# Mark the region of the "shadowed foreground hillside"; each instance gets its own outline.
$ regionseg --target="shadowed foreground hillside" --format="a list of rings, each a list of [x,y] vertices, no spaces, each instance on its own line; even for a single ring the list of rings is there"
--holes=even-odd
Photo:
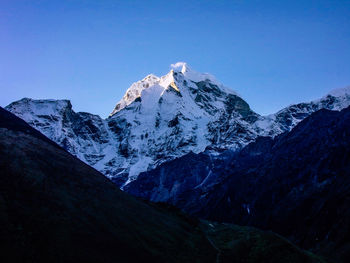
[[[134,198],[118,190],[115,185],[98,172],[71,155],[21,120],[0,107],[0,220],[1,262],[306,262],[324,262],[311,254],[303,251],[273,233],[260,231],[253,228],[239,227],[234,225],[210,223],[193,219],[166,205],[147,203]]]

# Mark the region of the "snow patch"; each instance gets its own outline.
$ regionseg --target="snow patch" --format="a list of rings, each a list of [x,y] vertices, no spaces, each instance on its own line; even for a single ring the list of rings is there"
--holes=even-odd
[[[337,97],[342,97],[347,95],[350,96],[350,86],[347,86],[347,87],[335,89],[328,93],[330,94],[327,95],[331,95]]]
[[[188,63],[184,62],[178,62],[170,65],[171,69],[173,69],[173,70],[178,72],[182,72],[183,68]]]

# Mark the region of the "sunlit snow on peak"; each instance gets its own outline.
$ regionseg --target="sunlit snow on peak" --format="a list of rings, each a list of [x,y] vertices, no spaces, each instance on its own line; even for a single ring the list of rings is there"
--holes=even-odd
[[[346,96],[346,95],[350,96],[350,86],[347,86],[347,87],[335,89],[329,92],[329,96],[330,95],[337,97]]]
[[[183,74],[183,71],[186,71],[187,63],[185,62],[178,62],[170,65],[171,69],[175,70],[173,71],[182,72]]]
[[[122,99],[118,102],[116,106],[110,115],[111,116],[120,111],[129,105],[137,99],[141,97],[142,101],[142,93],[153,86],[157,85],[163,88],[163,90],[168,90],[170,86],[174,90],[180,94],[180,91],[182,87],[180,83],[176,84],[180,78],[188,82],[190,86],[195,85],[191,88],[197,88],[195,83],[204,82],[202,81],[212,83],[209,85],[215,85],[223,92],[227,94],[231,94],[238,95],[237,93],[226,87],[216,80],[216,79],[213,75],[206,73],[200,73],[196,71],[191,69],[186,62],[178,62],[170,65],[171,69],[169,73],[161,77],[158,77],[152,74],[147,75],[145,78],[132,84],[126,92]],[[179,77],[174,77],[177,75]]]
[[[204,81],[210,80],[212,83],[219,84],[219,83],[214,76],[208,73],[200,73],[190,68],[186,62],[178,62],[176,63],[170,65],[170,66],[173,71],[177,72],[181,72],[184,76],[192,81],[197,82]]]
[[[159,80],[159,77],[153,74],[150,74],[143,78],[143,81],[152,80],[157,80],[155,81]]]

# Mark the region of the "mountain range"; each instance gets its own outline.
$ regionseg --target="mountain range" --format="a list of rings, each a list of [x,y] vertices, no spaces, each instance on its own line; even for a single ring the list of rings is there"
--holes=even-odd
[[[173,205],[194,216],[211,220],[253,226],[276,232],[304,248],[334,259],[338,262],[350,262],[350,216],[349,212],[350,202],[350,107],[339,112],[322,109],[310,115],[290,131],[275,137],[260,137],[239,151],[226,151],[215,156],[207,152],[197,154],[191,153],[177,159],[161,165],[152,171],[141,173],[137,180],[125,186],[124,191],[154,202],[165,202]]]
[[[263,262],[324,263],[323,259],[297,247],[278,235],[253,228],[210,222],[193,218],[170,206],[141,201],[121,191],[109,180],[100,173],[73,156],[55,143],[14,115],[0,108],[0,244],[1,262],[7,263],[28,262],[157,262],[230,262],[253,263]]]
[[[2,139],[3,198],[4,202],[3,217],[12,236],[27,223],[14,218],[25,218],[33,212],[43,215],[55,207],[63,205],[73,222],[60,227],[71,229],[79,224],[74,215],[82,216],[87,232],[68,232],[78,236],[77,242],[82,242],[81,251],[85,251],[93,244],[108,258],[115,258],[100,246],[109,248],[107,239],[113,240],[122,247],[124,242],[115,237],[119,235],[125,237],[125,250],[119,254],[127,260],[129,251],[141,250],[140,257],[166,261],[168,255],[177,255],[175,262],[187,259],[191,262],[195,259],[224,262],[243,257],[240,262],[288,262],[284,248],[293,253],[289,262],[309,262],[308,254],[315,263],[324,260],[286,243],[290,242],[336,262],[350,262],[350,216],[348,212],[350,196],[350,151],[350,87],[332,91],[318,100],[291,105],[274,114],[263,116],[253,111],[240,95],[222,84],[212,74],[195,72],[185,62],[175,64],[169,73],[161,77],[149,75],[131,86],[106,119],[89,113],[73,111],[70,100],[37,100],[26,98],[12,103],[1,111],[3,141]],[[14,243],[21,240],[31,243],[32,239],[27,234],[37,231],[37,235],[47,237],[37,229],[41,222],[38,216]],[[133,237],[117,227],[114,222],[140,234]],[[96,221],[106,235],[101,236],[90,227]],[[24,257],[38,249],[34,242],[32,247],[24,246]],[[62,219],[62,215],[53,212],[52,223]],[[288,239],[264,232],[251,227],[274,232]],[[189,244],[177,236],[176,231],[187,237]],[[79,258],[65,246],[70,256]],[[39,201],[47,199],[49,207]],[[137,218],[148,218],[139,224]],[[131,242],[135,238],[140,242],[135,245]],[[40,203],[37,211],[34,205],[36,201]],[[281,254],[271,247],[281,248]],[[102,180],[100,172],[109,179]],[[65,202],[56,204],[55,198]],[[27,205],[29,210],[19,210]],[[96,241],[83,243],[91,238]],[[98,213],[95,207],[103,207]],[[156,230],[153,221],[160,226]],[[243,228],[233,224],[249,226]],[[17,119],[12,113],[24,120]],[[184,241],[184,246],[177,245]]]
[[[225,150],[237,151],[255,140],[260,136],[274,137],[284,132],[289,131],[297,124],[312,113],[321,109],[340,110],[350,105],[350,87],[334,91],[318,100],[307,103],[301,103],[289,106],[274,114],[262,116],[252,110],[247,103],[238,94],[217,81],[215,77],[207,73],[199,73],[193,70],[185,63],[176,63],[172,70],[164,76],[160,77],[149,75],[142,80],[132,84],[123,97],[117,104],[107,119],[85,112],[74,112],[69,100],[35,100],[26,98],[12,103],[5,108],[24,120],[52,140],[83,161],[101,172],[119,186],[123,187],[136,179],[141,172],[149,171],[166,162],[183,156],[191,152],[196,153],[210,151],[213,156]]]

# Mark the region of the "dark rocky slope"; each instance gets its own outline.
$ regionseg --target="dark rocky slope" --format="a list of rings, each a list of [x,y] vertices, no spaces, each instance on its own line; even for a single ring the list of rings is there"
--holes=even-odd
[[[125,187],[125,191],[149,200],[168,202],[194,215],[212,220],[254,226],[274,231],[288,238],[304,248],[310,249],[336,259],[339,262],[350,262],[350,107],[340,112],[321,110],[311,115],[295,127],[291,132],[280,135],[274,139],[263,137],[236,153],[228,151],[214,157],[209,154],[191,154],[163,165],[152,171],[140,175],[138,180]]]
[[[316,257],[299,249],[279,236],[254,229],[221,224],[213,224],[188,217],[177,210],[166,206],[148,203],[136,199],[122,192],[111,182],[98,172],[64,150],[33,129],[23,121],[6,111],[0,108],[0,245],[1,262],[324,262]]]

